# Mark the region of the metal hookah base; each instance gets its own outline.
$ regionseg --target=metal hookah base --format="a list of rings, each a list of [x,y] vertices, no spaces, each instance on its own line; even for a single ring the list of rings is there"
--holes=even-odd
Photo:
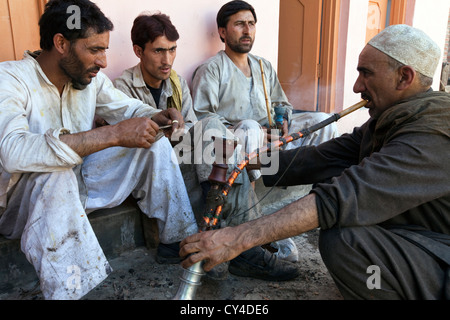
[[[179,289],[173,299],[174,300],[191,300],[195,299],[195,295],[198,288],[201,284],[201,278],[205,273],[202,267],[203,262],[198,262],[187,269],[183,269],[183,273],[181,277],[180,276],[181,282]]]

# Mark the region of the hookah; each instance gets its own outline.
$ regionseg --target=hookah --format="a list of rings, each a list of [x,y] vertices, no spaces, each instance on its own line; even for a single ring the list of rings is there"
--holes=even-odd
[[[219,223],[218,218],[214,218],[215,213],[217,210],[221,210],[226,197],[221,194],[220,186],[225,184],[227,180],[226,176],[228,168],[227,161],[234,152],[237,145],[237,140],[213,137],[214,147],[216,159],[208,179],[211,184],[211,188],[207,195],[206,204],[206,208],[203,215],[203,223],[200,227],[201,232],[213,229],[213,225],[215,226]],[[201,284],[201,279],[204,273],[201,262],[195,264],[188,269],[182,269],[184,270],[180,278],[181,282],[180,286],[173,300],[192,300],[195,296],[197,289]]]
[[[246,155],[244,160],[235,167],[227,179],[226,175],[228,167],[225,163],[232,154],[237,145],[237,141],[223,138],[214,138],[214,145],[216,152],[216,161],[213,165],[213,169],[208,179],[211,183],[211,188],[208,194],[202,224],[199,232],[217,229],[220,219],[221,212],[227,196],[235,181],[238,176],[251,160],[257,158],[263,153],[280,148],[293,141],[305,137],[318,130],[365,106],[369,101],[363,100],[356,104],[340,112],[334,114],[325,120],[305,129],[273,142]],[[195,295],[198,288],[201,284],[201,278],[205,273],[202,267],[203,262],[201,261],[187,269],[183,269],[180,286],[173,300],[190,300],[195,299]],[[276,123],[283,123],[283,116],[286,110],[281,108],[285,106],[278,105],[275,108],[279,107],[278,114],[276,110]]]

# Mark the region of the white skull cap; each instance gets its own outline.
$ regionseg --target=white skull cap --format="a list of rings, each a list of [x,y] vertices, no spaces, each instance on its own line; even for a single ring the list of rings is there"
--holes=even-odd
[[[407,25],[393,25],[386,28],[369,41],[368,44],[379,50],[394,59],[404,64],[412,67],[418,72],[428,77],[433,78],[441,57],[441,51],[438,45],[426,34],[422,31]]]

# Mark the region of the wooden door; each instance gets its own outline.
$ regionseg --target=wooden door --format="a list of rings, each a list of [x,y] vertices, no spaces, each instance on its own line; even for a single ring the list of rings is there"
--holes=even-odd
[[[280,7],[279,53],[278,68],[278,75],[282,86],[289,100],[295,109],[299,109],[309,111],[316,111],[317,107],[320,52],[321,18],[322,4],[322,0],[280,0]]]
[[[366,38],[366,42],[370,41],[373,37],[383,30],[386,26],[388,5],[388,0],[369,0],[369,6],[367,24]]]
[[[40,42],[38,21],[44,9],[44,5],[47,0],[0,0],[0,32],[1,36],[0,57],[0,61],[13,60],[18,60],[22,59],[25,50],[36,50],[40,49],[39,40]]]

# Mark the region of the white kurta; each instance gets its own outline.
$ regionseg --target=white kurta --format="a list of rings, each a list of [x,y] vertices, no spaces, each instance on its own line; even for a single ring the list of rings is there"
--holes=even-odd
[[[62,96],[46,76],[34,58],[27,53],[22,61],[0,63],[0,233],[10,238],[21,238],[22,249],[40,277],[42,291],[46,299],[79,299],[102,281],[111,270],[91,227],[86,214],[96,209],[117,206],[131,194],[138,199],[138,203],[144,214],[158,219],[161,241],[168,243],[181,240],[188,235],[197,232],[197,227],[178,165],[169,141],[164,138],[155,143],[150,149],[110,148],[81,159],[72,149],[59,140],[60,133],[73,133],[91,130],[95,113],[111,124],[133,117],[145,116],[150,117],[159,111],[135,99],[131,99],[113,87],[111,82],[102,72],[83,90],[77,90],[69,83],[65,86]]]

